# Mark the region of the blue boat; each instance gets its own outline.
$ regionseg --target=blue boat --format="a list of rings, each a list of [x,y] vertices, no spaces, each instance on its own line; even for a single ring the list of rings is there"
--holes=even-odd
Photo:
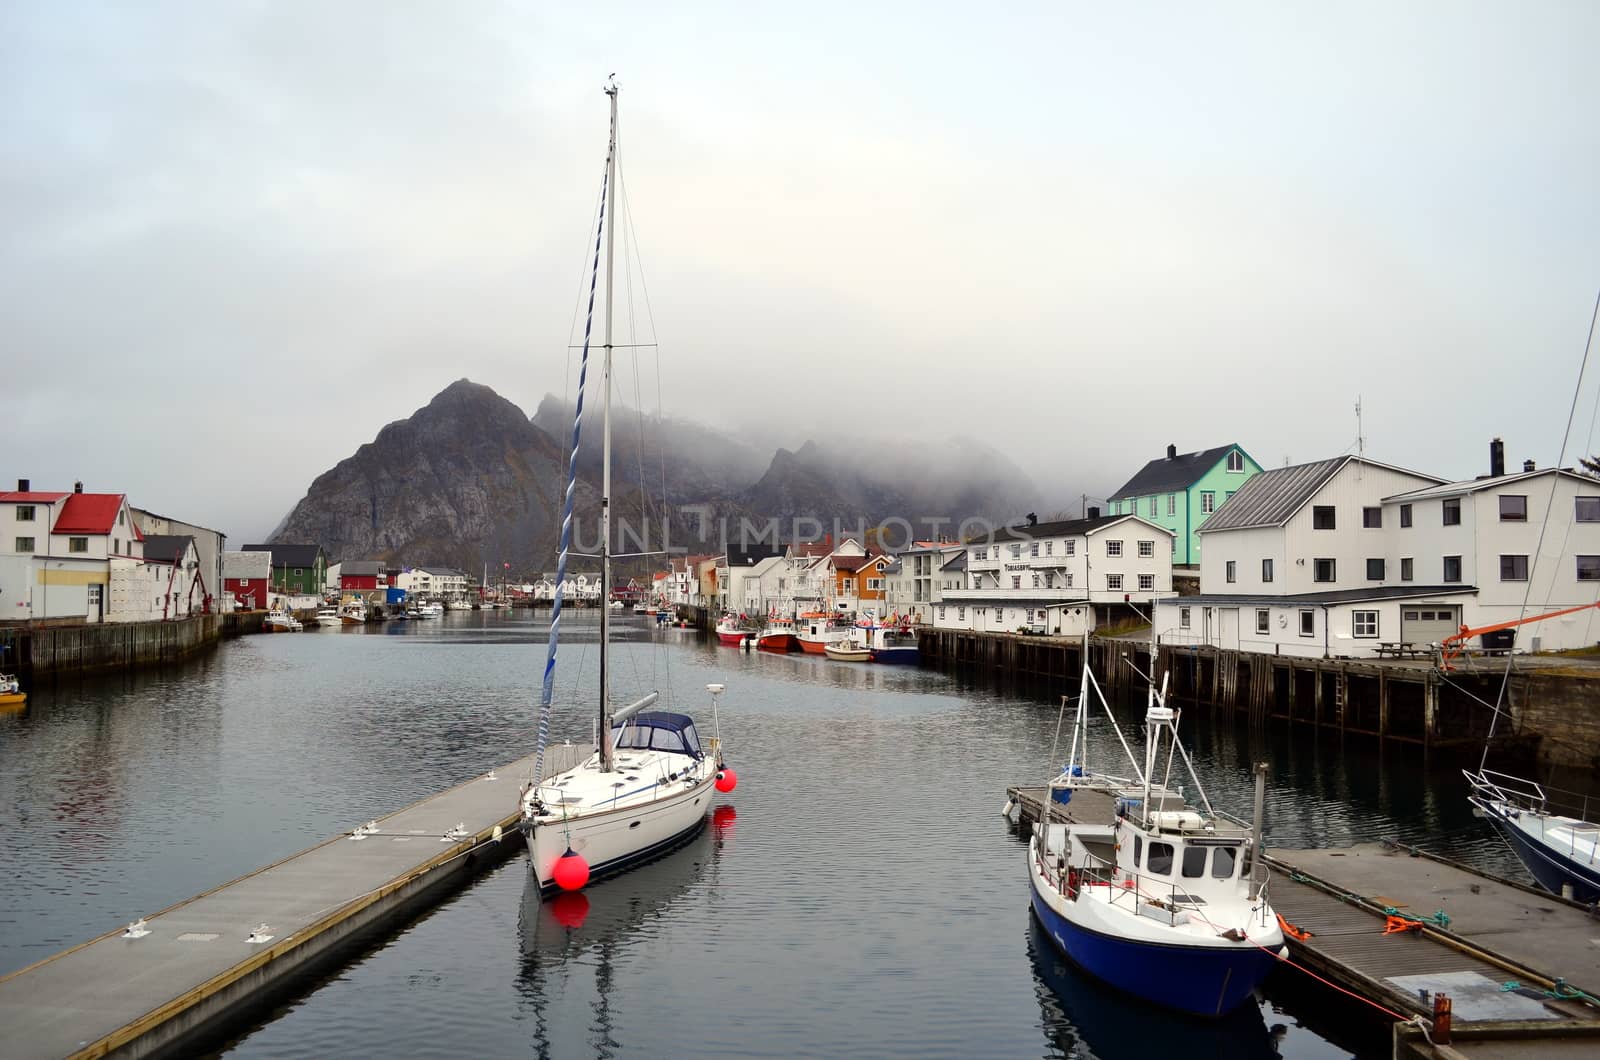
[[[1488,820],[1507,840],[1538,883],[1552,892],[1586,904],[1600,901],[1600,824],[1552,812],[1544,789],[1535,782],[1485,769],[1463,772],[1472,789],[1468,797],[1476,814]]]

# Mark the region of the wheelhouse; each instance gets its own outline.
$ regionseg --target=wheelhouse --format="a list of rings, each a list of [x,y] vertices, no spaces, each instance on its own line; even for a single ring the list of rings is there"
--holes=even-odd
[[[704,754],[693,720],[686,715],[662,711],[643,711],[631,717],[613,729],[614,739],[613,745],[616,750],[650,750],[688,755],[697,760],[703,758]]]

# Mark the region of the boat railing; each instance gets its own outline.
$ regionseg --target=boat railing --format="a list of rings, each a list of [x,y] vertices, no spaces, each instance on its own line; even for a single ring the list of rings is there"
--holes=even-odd
[[[1534,781],[1489,770],[1483,769],[1475,773],[1464,769],[1463,774],[1473,789],[1482,796],[1518,809],[1539,813],[1548,813],[1549,800],[1543,787]],[[1587,809],[1587,796],[1583,796],[1585,816]]]

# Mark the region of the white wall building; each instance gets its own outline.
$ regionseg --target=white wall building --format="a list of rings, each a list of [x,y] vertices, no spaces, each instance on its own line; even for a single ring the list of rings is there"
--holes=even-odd
[[[220,598],[222,582],[222,556],[226,546],[226,535],[219,531],[134,507],[129,510],[143,535],[189,536],[193,539],[197,553],[200,573],[207,590],[216,598]]]
[[[84,493],[77,483],[73,492],[33,491],[28,480],[18,480],[19,490],[0,492],[0,621],[74,620],[93,623],[112,619],[110,591],[112,566],[143,563],[143,539],[123,494]]]

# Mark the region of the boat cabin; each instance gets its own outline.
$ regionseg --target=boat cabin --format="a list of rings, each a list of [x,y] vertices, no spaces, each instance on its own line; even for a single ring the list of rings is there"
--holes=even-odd
[[[663,711],[642,711],[613,728],[614,740],[613,747],[617,750],[649,750],[685,754],[699,760],[704,754],[693,720],[687,715]]]

